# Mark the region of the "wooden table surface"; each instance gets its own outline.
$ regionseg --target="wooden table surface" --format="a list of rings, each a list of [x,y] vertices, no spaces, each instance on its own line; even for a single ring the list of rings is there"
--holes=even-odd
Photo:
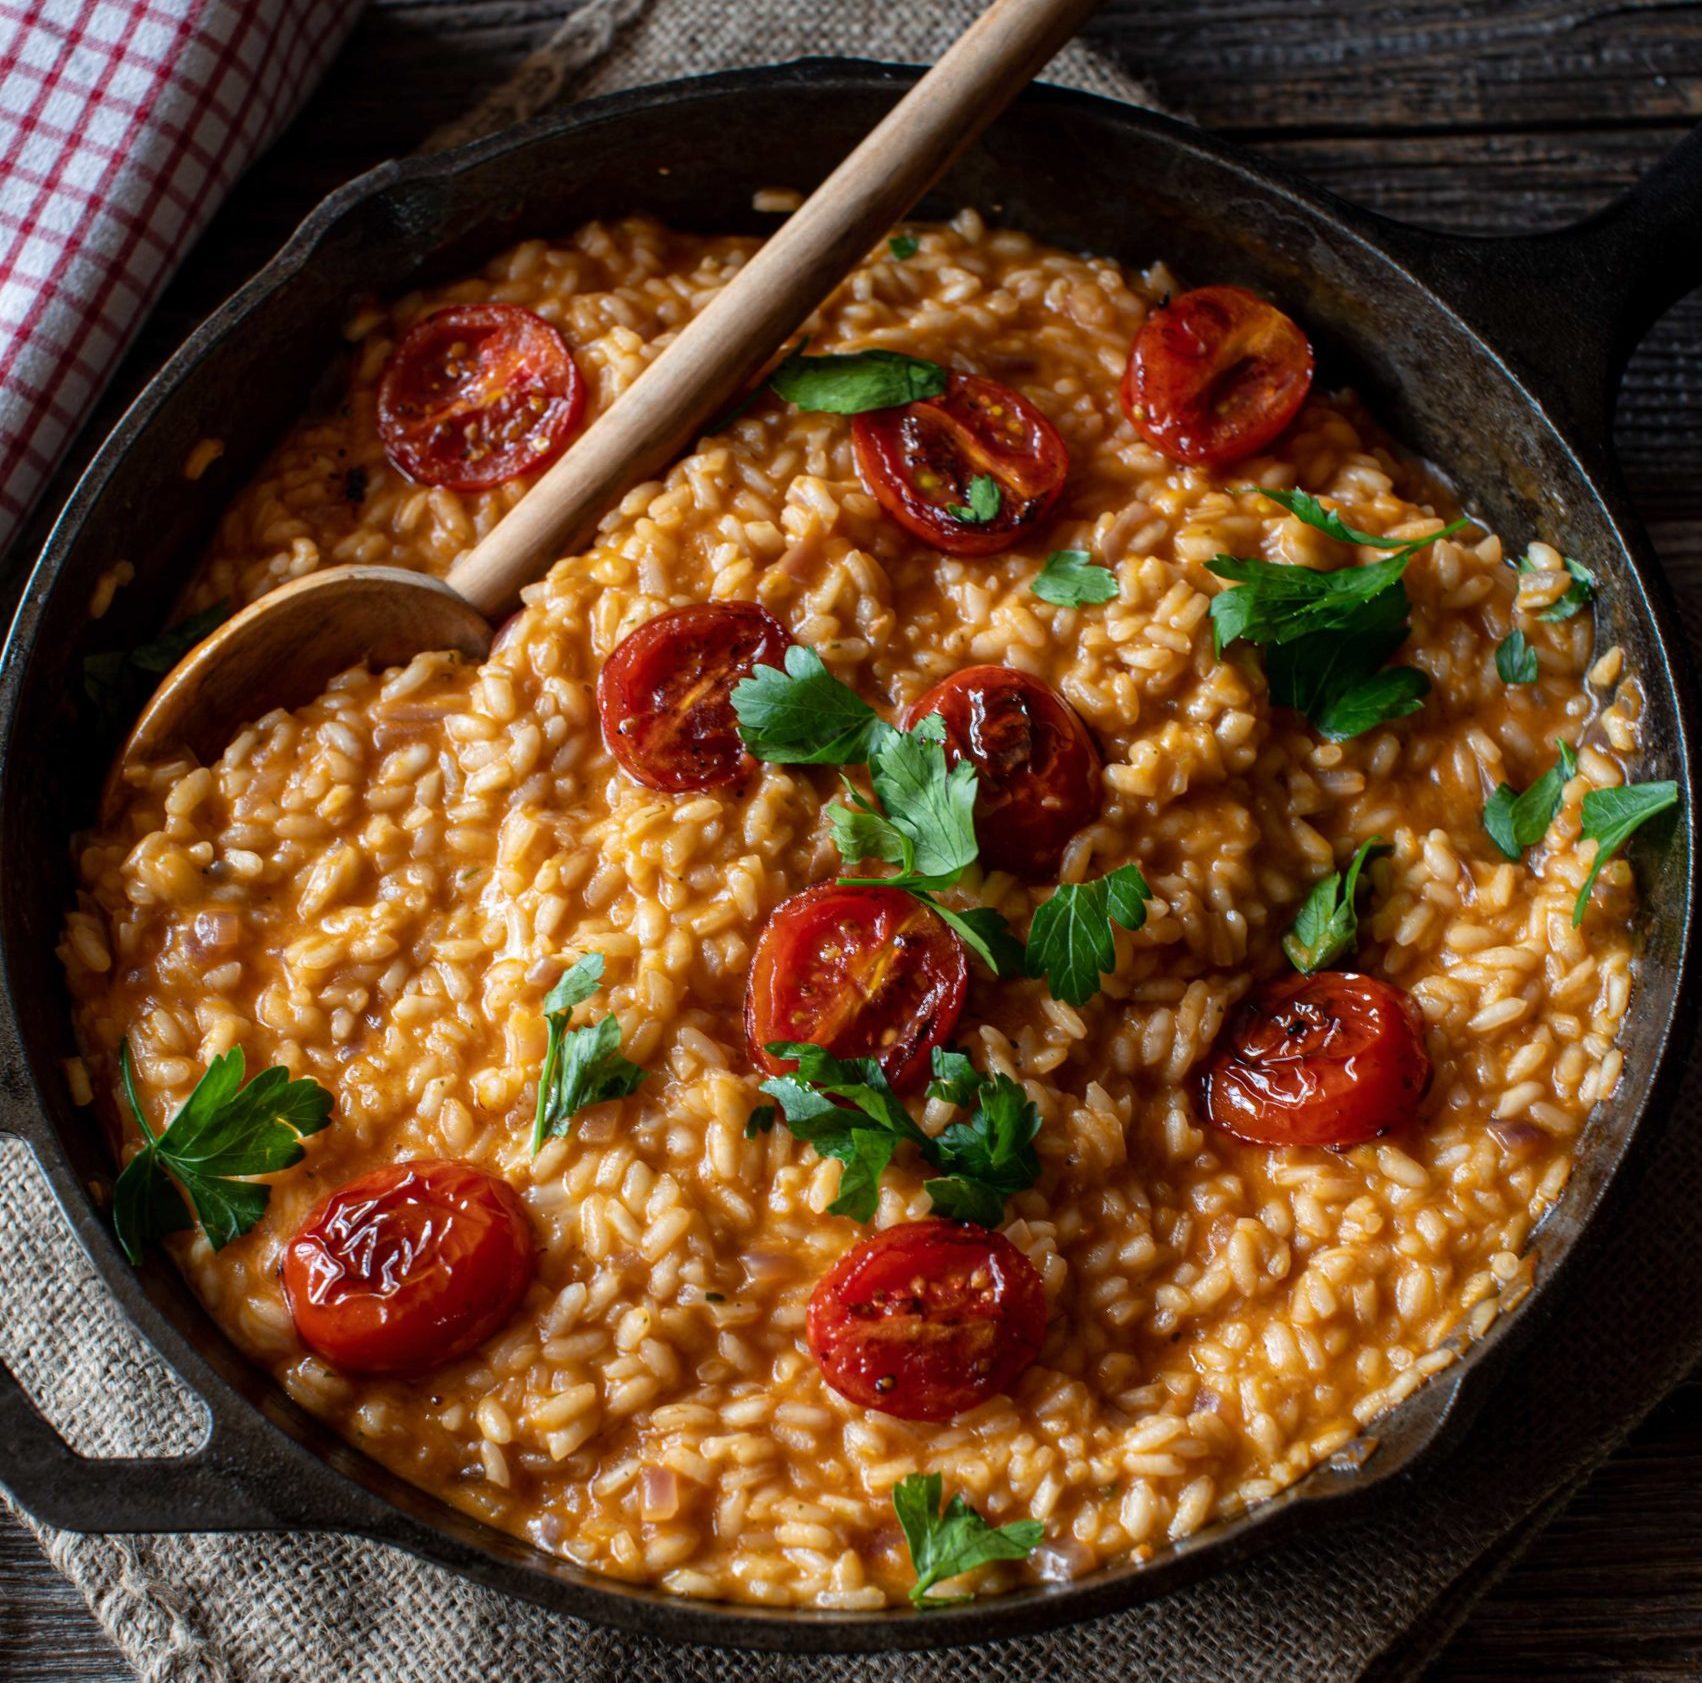
[[[1436,228],[1507,233],[1555,226],[1588,212],[1650,165],[1702,117],[1702,2],[1692,0],[1108,0],[1090,35],[1147,80],[1170,109],[1294,167],[1353,201]],[[1702,1374],[1669,1399],[1617,1452],[1475,1610],[1426,1680],[1702,1680]],[[375,161],[410,150],[431,128],[464,110],[546,32],[562,0],[377,0],[309,109],[234,194],[167,295],[104,406],[109,418],[187,330],[269,255],[317,197]],[[1692,295],[1654,332],[1633,361],[1619,408],[1617,439],[1635,499],[1663,556],[1702,560],[1702,295]],[[21,1527],[0,1519],[0,1678],[9,1683],[128,1683],[131,1675],[70,1588],[51,1571]]]

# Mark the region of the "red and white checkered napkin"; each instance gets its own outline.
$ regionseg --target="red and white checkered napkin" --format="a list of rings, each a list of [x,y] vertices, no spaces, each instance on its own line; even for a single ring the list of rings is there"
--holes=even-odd
[[[359,10],[359,0],[0,0],[0,552],[9,542],[170,274],[245,166],[281,130],[328,63]]]

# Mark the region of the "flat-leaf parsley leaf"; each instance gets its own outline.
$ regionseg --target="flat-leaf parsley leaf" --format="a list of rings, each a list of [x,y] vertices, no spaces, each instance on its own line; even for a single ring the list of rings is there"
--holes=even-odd
[[[797,1072],[769,1078],[761,1084],[761,1092],[775,1100],[791,1134],[843,1164],[839,1192],[828,1212],[867,1222],[877,1209],[879,1181],[900,1142],[908,1141],[925,1150],[932,1143],[893,1092],[877,1060],[870,1058],[840,1060],[820,1047],[807,1043],[773,1042],[766,1048],[771,1054],[797,1061]],[[774,1107],[760,1107],[746,1125],[747,1138],[773,1127]]]
[[[1361,872],[1369,861],[1391,850],[1374,835],[1358,848],[1345,874],[1337,871],[1317,882],[1302,904],[1291,927],[1282,940],[1283,951],[1291,963],[1302,975],[1310,975],[1330,964],[1356,944],[1358,936],[1356,897]]]
[[[741,739],[756,758],[773,763],[812,764],[865,764],[879,745],[897,734],[855,691],[828,672],[818,652],[801,644],[787,648],[784,669],[761,664],[733,688],[731,697]]]
[[[1590,790],[1583,796],[1581,838],[1597,840],[1596,852],[1587,877],[1574,905],[1573,926],[1581,925],[1594,884],[1603,865],[1644,822],[1678,805],[1678,789],[1675,781],[1660,781]]]
[[[1237,638],[1264,646],[1283,645],[1322,631],[1354,632],[1371,601],[1392,598],[1410,558],[1402,555],[1364,566],[1348,566],[1327,572],[1291,564],[1220,555],[1207,564],[1208,570],[1241,586],[1215,595],[1210,607],[1217,655]],[[1404,620],[1407,603],[1403,586],[1399,596]]]
[[[1514,862],[1522,859],[1525,850],[1542,839],[1559,811],[1564,786],[1577,772],[1577,759],[1574,750],[1565,741],[1557,741],[1559,761],[1520,795],[1507,782],[1500,783],[1486,803],[1483,818],[1485,830],[1503,855]]]
[[[1028,933],[1025,968],[1030,977],[1044,977],[1054,998],[1076,1007],[1084,1003],[1101,989],[1100,976],[1113,970],[1117,958],[1112,923],[1134,932],[1144,924],[1150,891],[1139,869],[1130,863],[1094,881],[1061,886],[1036,910]]]
[[[1596,577],[1580,563],[1569,557],[1563,557],[1563,566],[1571,581],[1564,593],[1536,615],[1538,619],[1549,622],[1560,622],[1572,618],[1593,602],[1597,587]],[[1515,563],[1516,571],[1522,575],[1535,575],[1544,571],[1526,554]]]
[[[948,504],[947,513],[962,523],[984,524],[996,518],[1002,509],[1003,497],[999,482],[991,476],[982,474],[972,477],[968,486],[968,505]]]
[[[900,866],[899,877],[878,879],[887,886],[924,889],[952,887],[978,855],[973,817],[978,775],[967,758],[948,766],[944,747],[946,726],[938,714],[930,714],[905,733],[892,733],[874,749],[869,764],[871,783],[884,808],[884,817],[852,789],[853,807],[830,806],[828,815],[836,843],[847,860],[875,858]],[[852,882],[876,879],[841,879]]]
[[[1414,553],[1461,523],[1416,540],[1386,540],[1358,532],[1303,493],[1262,493],[1332,535],[1393,550],[1386,560],[1328,571],[1221,554],[1206,565],[1237,588],[1217,593],[1210,608],[1217,655],[1239,638],[1266,647],[1265,670],[1272,703],[1300,710],[1325,737],[1340,741],[1418,710],[1431,685],[1425,673],[1409,667],[1381,668],[1409,634],[1410,603],[1402,577]]]
[[[951,1123],[934,1141],[929,1157],[942,1170],[942,1176],[924,1182],[934,1210],[941,1216],[996,1227],[1003,1219],[1006,1198],[1033,1185],[1039,1175],[1039,1162],[1032,1143],[1040,1127],[1039,1111],[1019,1084],[1003,1074],[988,1076],[975,1071],[965,1055],[936,1048],[933,1055],[934,1079],[927,1094],[973,1111],[968,1122]]]
[[[1398,583],[1360,605],[1338,630],[1312,632],[1268,649],[1264,663],[1272,703],[1299,711],[1328,739],[1345,740],[1389,720],[1418,711],[1430,687],[1427,675],[1413,668],[1382,666],[1407,638],[1409,605],[1404,587]]]
[[[1109,568],[1093,563],[1089,550],[1056,550],[1049,555],[1041,571],[1031,582],[1031,591],[1038,598],[1054,605],[1073,607],[1107,602],[1119,595],[1116,574]]]
[[[1026,952],[1023,942],[1017,937],[1003,914],[991,907],[977,906],[961,911],[947,906],[930,893],[912,889],[916,897],[930,906],[953,930],[995,977],[1003,979],[1023,974]]]
[[[1044,1538],[1044,1524],[1037,1520],[1019,1520],[994,1529],[957,1493],[941,1511],[943,1480],[938,1473],[909,1475],[894,1488],[893,1503],[918,1580],[908,1594],[917,1609],[961,1604],[972,1596],[934,1597],[927,1593],[934,1585],[992,1561],[1026,1559]]]
[[[980,1076],[963,1054],[934,1052],[935,1081],[928,1093],[973,1111],[969,1122],[950,1125],[936,1140],[919,1127],[893,1090],[875,1058],[838,1059],[817,1045],[774,1041],[766,1048],[771,1054],[797,1061],[796,1072],[764,1080],[760,1090],[775,1102],[792,1135],[842,1163],[840,1189],[828,1212],[867,1222],[878,1208],[879,1180],[900,1144],[908,1141],[940,1175],[924,1183],[939,1214],[993,1226],[1001,1220],[1006,1197],[1033,1184],[1040,1170],[1032,1145],[1040,1117],[1021,1087],[1004,1076]],[[747,1137],[770,1130],[778,1116],[774,1105],[755,1110],[746,1126]]]
[[[900,353],[882,350],[835,354],[806,355],[800,350],[787,357],[770,376],[769,383],[779,396],[804,411],[850,414],[898,406],[943,394],[947,386],[947,372],[939,365]]]
[[[293,1080],[283,1066],[268,1067],[243,1086],[245,1063],[240,1047],[215,1058],[164,1131],[157,1135],[150,1129],[137,1090],[128,1039],[120,1044],[120,1070],[124,1094],[145,1142],[119,1176],[114,1189],[113,1212],[116,1234],[129,1261],[137,1264],[144,1242],[186,1229],[198,1218],[212,1248],[217,1251],[254,1226],[266,1208],[271,1188],[238,1177],[273,1173],[297,1163],[305,1153],[300,1139],[324,1128],[330,1119],[333,1095],[309,1078]]]
[[[611,1014],[594,1023],[570,1030],[566,1027],[574,1007],[590,998],[601,986],[605,960],[599,951],[584,954],[563,974],[544,1001],[547,1035],[546,1052],[539,1079],[532,1143],[534,1155],[547,1139],[569,1133],[574,1115],[587,1106],[630,1095],[646,1078],[647,1072],[620,1054],[620,1020]]]
[[[1540,675],[1538,656],[1521,630],[1515,629],[1496,647],[1496,669],[1502,681],[1510,685],[1535,683]]]

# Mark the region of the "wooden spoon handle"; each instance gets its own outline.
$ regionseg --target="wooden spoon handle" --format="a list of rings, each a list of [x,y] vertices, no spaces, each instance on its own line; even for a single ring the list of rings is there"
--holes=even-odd
[[[455,565],[446,581],[467,601],[491,618],[511,607],[519,590],[558,557],[584,547],[600,517],[632,486],[657,475],[689,445],[858,262],[1076,31],[1098,0],[997,0],[751,260],[481,542]]]

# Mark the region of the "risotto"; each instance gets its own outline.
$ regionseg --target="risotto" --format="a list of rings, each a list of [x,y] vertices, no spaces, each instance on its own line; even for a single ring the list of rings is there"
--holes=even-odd
[[[1201,327],[1169,273],[1058,252],[966,213],[883,244],[837,291],[775,382],[551,569],[480,667],[432,654],[244,726],[217,764],[155,763],[132,779],[121,819],[77,844],[81,892],[62,941],[83,1055],[70,1077],[153,1176],[118,1214],[164,1242],[218,1322],[297,1399],[382,1463],[469,1513],[594,1570],[694,1597],[859,1610],[903,1601],[942,1493],[1004,1529],[955,1588],[987,1593],[1152,1554],[1375,1438],[1375,1418],[1445,1367],[1528,1287],[1527,1240],[1566,1184],[1585,1118],[1622,1078],[1617,1036],[1635,983],[1634,886],[1613,834],[1585,802],[1635,779],[1641,695],[1618,650],[1593,647],[1588,569],[1538,541],[1515,556],[1389,443],[1350,393],[1316,391],[1300,330],[1245,293],[1205,323],[1260,380],[1253,423],[1221,392],[1189,413],[1154,334]],[[639,217],[513,248],[474,278],[357,314],[344,403],[297,426],[230,506],[187,606],[244,601],[322,566],[363,561],[443,573],[746,260],[753,241],[683,236]],[[462,1287],[406,1330],[339,1310],[353,1233],[401,1185],[432,1201]],[[121,1042],[154,1136],[202,1083],[265,1070],[276,1138],[195,1160],[145,1139],[123,1094]],[[548,324],[505,346],[508,408],[441,418],[396,355],[423,323],[452,372],[493,304]],[[1332,1033],[1351,989],[1370,1037],[1294,1099],[1269,1072],[1317,1002]],[[1311,670],[1320,637],[1366,641],[1355,690]],[[994,702],[1026,708],[1013,797]],[[691,631],[703,604],[740,604],[741,641]]]

